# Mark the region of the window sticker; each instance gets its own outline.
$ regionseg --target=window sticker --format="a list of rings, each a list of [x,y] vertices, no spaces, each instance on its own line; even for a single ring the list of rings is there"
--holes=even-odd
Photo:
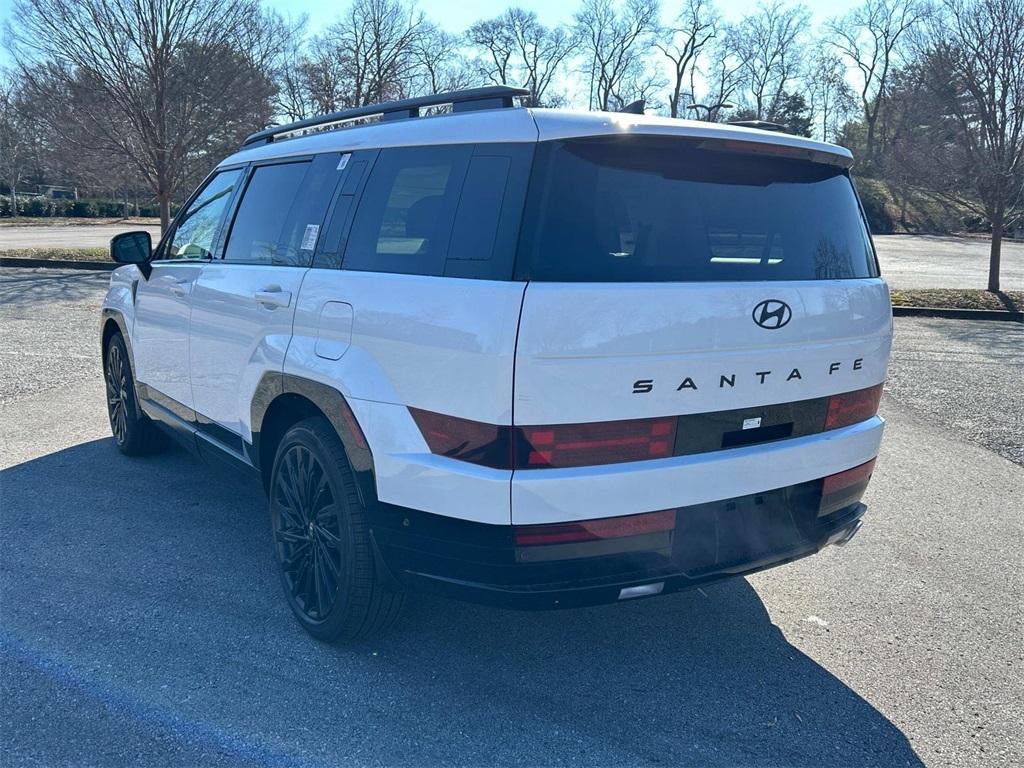
[[[351,153],[346,153],[341,157],[337,166],[336,170],[340,171],[345,169],[351,157]]]
[[[312,251],[315,247],[320,229],[319,225],[310,224],[306,226],[303,238],[300,246],[300,250],[307,250]]]

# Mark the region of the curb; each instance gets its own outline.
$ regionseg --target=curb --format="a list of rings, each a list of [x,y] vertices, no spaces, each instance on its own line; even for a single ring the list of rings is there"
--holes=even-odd
[[[908,316],[944,318],[949,319],[976,320],[990,320],[1024,322],[1024,312],[1014,311],[967,309],[907,306],[892,306],[893,317]]]
[[[85,261],[5,257],[0,257],[0,267],[41,268],[85,270],[100,271],[111,271],[117,268],[119,264],[111,262]]]

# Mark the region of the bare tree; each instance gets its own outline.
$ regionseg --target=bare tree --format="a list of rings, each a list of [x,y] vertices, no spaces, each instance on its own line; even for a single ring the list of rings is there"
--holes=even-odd
[[[413,50],[425,23],[424,15],[400,0],[355,0],[344,20],[334,27],[338,45],[351,55],[350,70],[351,101],[355,106],[378,103],[404,95],[416,66]]]
[[[727,29],[722,38],[710,47],[705,73],[706,89],[703,101],[708,107],[703,117],[709,122],[718,122],[723,108],[721,105],[729,103],[740,88],[743,80],[743,62],[732,52],[726,42],[732,37]]]
[[[0,71],[0,178],[9,188],[12,217],[17,215],[17,188],[21,182],[34,150],[33,132],[24,107],[23,95],[13,73],[6,71]]]
[[[808,59],[805,73],[803,77],[807,93],[809,107],[818,127],[820,138],[824,141],[831,141],[837,139],[839,130],[856,108],[855,96],[846,78],[847,68],[836,54],[829,46],[819,45],[813,51]]]
[[[916,25],[926,18],[929,7],[921,0],[865,0],[864,4],[840,18],[827,22],[826,27],[832,44],[853,66],[859,77],[859,94],[867,130],[864,163],[869,166],[875,161],[875,136],[878,117],[888,95],[887,90],[901,42]]]
[[[306,89],[302,98],[307,99],[314,113],[323,114],[337,111],[346,106],[353,106],[356,102],[352,94],[352,85],[350,81],[350,74],[352,70],[352,53],[340,47],[329,31],[326,35],[315,36],[310,42],[307,54],[299,64],[299,69],[296,76],[299,81],[298,87]]]
[[[999,291],[1001,244],[1007,222],[1019,213],[1024,202],[1024,0],[944,0],[942,17],[931,24],[929,36],[933,53],[932,73],[937,87],[948,91],[950,97],[945,102],[947,112],[959,129],[955,141],[947,143],[948,160],[961,184],[973,189],[984,210],[992,228],[988,290]]]
[[[801,72],[804,52],[803,37],[809,25],[810,14],[803,5],[786,6],[779,0],[768,3],[760,3],[754,12],[743,18],[731,31],[729,45],[740,61],[745,86],[752,101],[750,108],[756,119],[763,119],[777,108],[779,102]]]
[[[477,84],[480,78],[462,51],[460,38],[447,32],[432,24],[427,23],[413,46],[413,56],[417,65],[417,72],[414,78],[413,90],[419,93],[432,94],[467,88]]]
[[[281,63],[275,78],[277,88],[274,104],[275,114],[289,122],[303,119],[312,116],[316,110],[310,85],[308,68],[311,64],[308,52],[308,43],[297,33],[282,54]]]
[[[617,108],[639,96],[650,95],[659,80],[658,76],[647,68],[642,55],[648,50],[651,36],[657,28],[659,8],[657,0],[627,0],[619,6],[612,0],[586,0],[576,16],[577,29],[587,61],[586,75],[589,81],[589,107],[601,110]]]
[[[695,88],[700,58],[702,54],[718,33],[720,22],[719,14],[710,0],[685,0],[673,24],[660,30],[654,43],[655,47],[672,63],[672,88],[669,99],[671,117],[679,117],[682,97],[688,96],[690,102],[695,101]],[[688,84],[689,92],[683,92]]]
[[[272,85],[254,57],[262,53],[253,44],[253,19],[263,13],[256,0],[15,0],[14,53],[31,88],[61,88],[77,105],[72,111],[54,102],[50,119],[68,121],[68,132],[85,152],[121,158],[146,180],[159,204],[162,227],[169,223],[171,203],[179,189],[209,160],[209,155],[236,141],[250,129],[269,120]],[[35,76],[45,70],[47,78]]]
[[[530,90],[530,95],[525,101],[531,106],[558,104],[562,99],[551,96],[550,87],[564,72],[568,59],[578,47],[579,41],[573,31],[563,26],[547,27],[539,23],[535,13],[514,6],[498,17],[477,22],[466,32],[466,38],[479,53],[478,65],[485,78],[495,84],[520,86]]]

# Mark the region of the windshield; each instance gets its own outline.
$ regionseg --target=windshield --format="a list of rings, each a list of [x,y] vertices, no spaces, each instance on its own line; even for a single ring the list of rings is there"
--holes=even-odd
[[[842,168],[790,159],[723,152],[697,148],[692,141],[660,138],[617,137],[541,143],[538,147],[521,242],[517,277],[530,280],[619,282],[813,280],[876,277],[876,262],[851,181]]]

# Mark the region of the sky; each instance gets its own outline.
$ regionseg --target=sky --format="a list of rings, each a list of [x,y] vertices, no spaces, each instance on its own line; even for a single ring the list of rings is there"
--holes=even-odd
[[[571,21],[574,13],[580,5],[581,0],[446,0],[418,0],[417,5],[431,19],[449,32],[462,32],[475,20],[496,16],[513,4],[535,12],[542,23],[550,25]],[[305,15],[309,18],[309,29],[312,33],[331,23],[347,4],[344,0],[264,0],[265,4],[293,17]],[[854,0],[804,0],[803,4],[811,10],[815,25],[835,15],[840,15],[858,3]],[[716,4],[727,20],[737,20],[756,5],[750,0],[716,0]],[[0,28],[12,18],[13,0],[0,0]],[[672,15],[672,9],[683,5],[679,0],[661,0],[666,22]],[[0,66],[11,65],[9,53],[0,45]]]
[[[573,15],[580,5],[580,0],[487,0],[419,0],[417,5],[430,18],[449,32],[461,32],[475,20],[496,16],[513,4],[535,12],[543,24],[550,25],[571,21]],[[298,15],[305,14],[309,17],[310,27],[314,30],[331,22],[344,3],[319,0],[268,0],[268,4],[286,14]],[[812,11],[815,23],[840,14],[858,3],[853,0],[805,0],[804,4]],[[728,19],[733,20],[741,17],[756,4],[750,0],[717,0],[716,5]],[[663,11],[671,17],[671,9],[683,5],[677,0],[662,0]],[[10,5],[10,0],[0,0],[0,8],[6,3]]]

